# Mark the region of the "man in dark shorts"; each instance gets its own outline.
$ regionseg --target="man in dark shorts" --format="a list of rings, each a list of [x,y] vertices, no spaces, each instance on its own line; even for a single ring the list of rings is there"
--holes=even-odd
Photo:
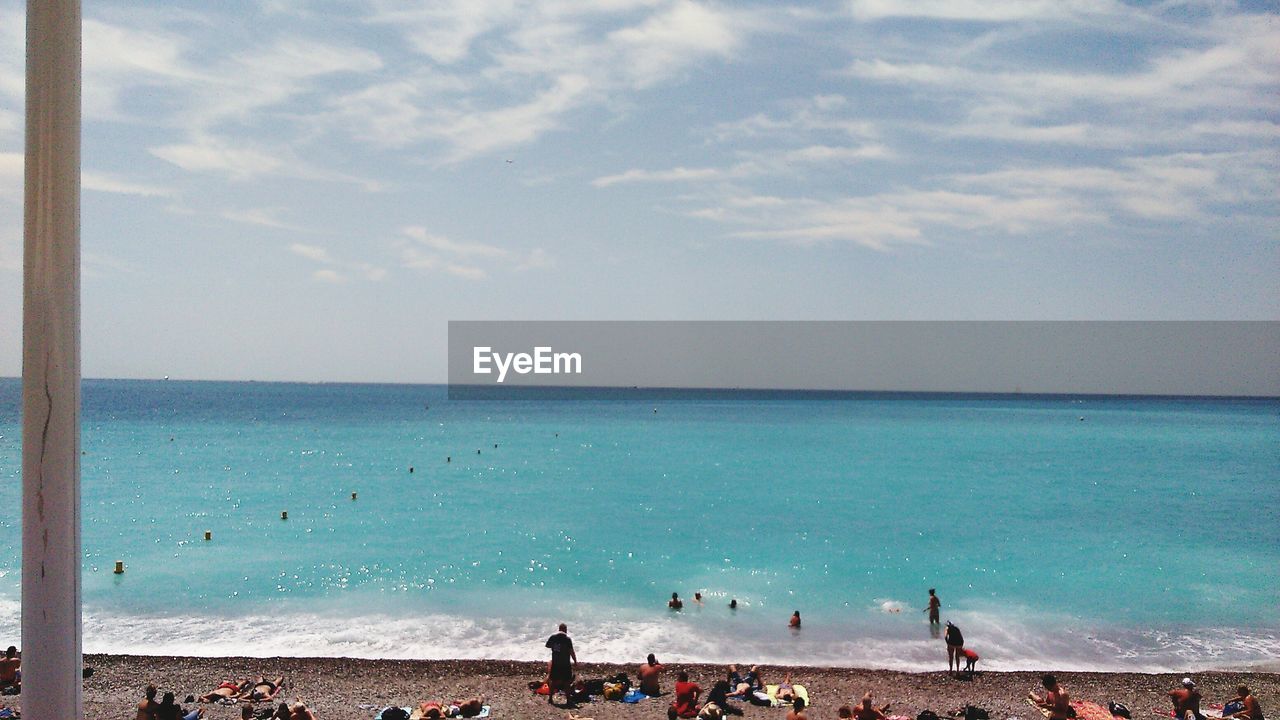
[[[929,595],[928,606],[925,610],[928,614],[928,620],[931,625],[937,625],[940,621],[940,599],[936,596],[936,592],[934,588],[930,588],[928,592]]]
[[[1204,716],[1200,710],[1200,704],[1202,697],[1195,684],[1189,676],[1182,680],[1181,686],[1166,693],[1173,705],[1173,715],[1181,720],[1204,720]]]
[[[567,634],[567,625],[562,622],[559,626],[559,632],[550,636],[545,645],[552,653],[549,669],[548,684],[548,703],[552,703],[555,693],[559,690],[565,693],[566,703],[571,703],[570,695],[574,675],[573,668],[577,663],[576,655],[572,641]]]

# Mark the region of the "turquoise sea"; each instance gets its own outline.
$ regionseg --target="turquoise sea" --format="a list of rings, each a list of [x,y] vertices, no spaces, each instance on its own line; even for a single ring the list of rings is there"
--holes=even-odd
[[[1189,670],[1276,660],[1280,647],[1280,399],[619,391],[570,400],[450,401],[443,386],[86,380],[83,385],[84,644],[87,652],[399,657],[543,658],[542,641],[557,621],[568,621],[582,660],[634,661],[653,651],[663,660],[790,662],[913,669],[942,667],[946,656],[921,613],[931,586],[989,668]],[[0,646],[19,641],[20,383],[0,379]],[[680,614],[664,607],[673,590],[687,599]],[[805,619],[799,633],[785,627],[793,609]]]

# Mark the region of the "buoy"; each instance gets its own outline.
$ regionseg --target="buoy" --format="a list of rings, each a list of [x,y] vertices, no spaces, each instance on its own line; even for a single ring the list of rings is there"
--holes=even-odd
[[[286,511],[282,511],[280,516],[282,520],[287,520],[288,518],[288,512]]]
[[[125,570],[124,569],[124,565],[123,561],[117,560],[115,563],[114,574],[123,574]]]
[[[211,531],[206,530],[204,533],[204,539],[207,541],[211,540],[212,536],[212,535]]]
[[[357,499],[357,494],[356,492],[352,492],[351,494],[351,498],[353,501]]]

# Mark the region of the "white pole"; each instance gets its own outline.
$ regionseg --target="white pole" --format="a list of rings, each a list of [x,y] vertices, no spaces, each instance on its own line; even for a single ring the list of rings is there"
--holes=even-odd
[[[27,720],[71,720],[83,717],[81,698],[81,589],[80,464],[79,241],[81,13],[79,0],[27,0],[23,358],[22,711]]]

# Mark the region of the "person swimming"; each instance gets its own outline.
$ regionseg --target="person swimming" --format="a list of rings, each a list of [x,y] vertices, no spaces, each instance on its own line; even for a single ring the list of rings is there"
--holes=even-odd
[[[789,627],[796,629],[799,629],[801,626],[801,620],[799,610],[795,610],[789,621]]]
[[[673,592],[670,599],[668,603],[668,608],[675,610],[681,610],[683,606],[683,603],[676,592]]]

